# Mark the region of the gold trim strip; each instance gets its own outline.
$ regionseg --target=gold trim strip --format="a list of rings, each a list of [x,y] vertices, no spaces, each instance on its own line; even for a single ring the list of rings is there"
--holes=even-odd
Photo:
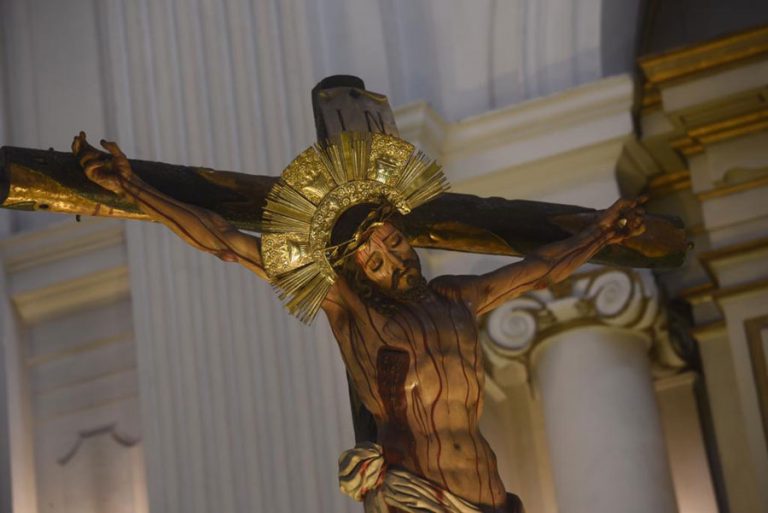
[[[732,286],[715,291],[713,295],[716,300],[725,299],[735,296],[757,291],[763,289],[768,288],[768,279],[763,279],[753,282]]]
[[[690,170],[685,170],[667,173],[661,173],[653,176],[649,179],[647,187],[648,193],[655,198],[663,196],[683,190],[689,190],[692,186]]]
[[[704,151],[706,145],[731,139],[768,129],[768,108],[762,110],[736,116],[687,130],[685,135],[669,142],[671,147],[686,156],[690,156]]]
[[[660,90],[654,85],[650,81],[646,81],[643,87],[641,103],[641,111],[645,114],[661,106],[662,102],[662,98]]]
[[[768,247],[768,237],[762,237],[764,238],[755,239],[748,241],[730,245],[704,252],[703,252],[697,256],[702,262],[706,264],[715,260],[739,255]]]
[[[657,85],[708,71],[768,53],[768,25],[715,39],[705,43],[686,47],[646,57],[641,58],[637,61],[647,80]]]
[[[741,130],[744,127],[749,127],[757,123],[768,120],[768,109],[764,109],[755,112],[751,112],[704,125],[694,128],[688,130],[688,135],[693,138],[700,139],[705,143],[722,139],[718,134],[725,133],[730,133],[737,129]]]
[[[745,182],[727,186],[723,186],[696,194],[697,199],[700,201],[705,201],[720,197],[726,196],[753,189],[768,186],[768,175]]]
[[[760,250],[764,247],[768,246],[768,237],[735,244],[701,253],[697,257],[703,268],[709,277],[713,285],[712,294],[713,298],[717,298],[720,287],[719,281],[712,265],[714,261],[740,255],[751,252]],[[730,289],[721,289],[725,291]]]
[[[651,189],[664,186],[678,182],[684,179],[690,179],[690,171],[686,169],[680,171],[661,173],[650,177],[648,187]]]
[[[713,292],[717,289],[712,282],[708,282],[684,289],[677,294],[677,296],[691,303],[699,303],[703,300],[711,300]]]
[[[695,326],[689,331],[700,344],[702,342],[696,337],[703,335],[726,330],[727,326],[724,320],[719,320],[699,326]]]

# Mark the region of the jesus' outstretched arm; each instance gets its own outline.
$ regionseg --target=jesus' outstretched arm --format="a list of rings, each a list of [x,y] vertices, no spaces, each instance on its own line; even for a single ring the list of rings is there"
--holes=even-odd
[[[126,156],[114,142],[102,141],[102,145],[109,153],[98,150],[87,142],[85,133],[81,132],[74,140],[72,146],[73,153],[78,159],[89,179],[103,187],[133,202],[142,211],[154,220],[167,226],[186,242],[198,249],[215,255],[225,261],[240,263],[261,277],[267,279],[260,256],[260,238],[241,232],[219,215],[204,209],[180,202],[160,192],[146,183],[133,172]]]
[[[507,265],[489,273],[478,276],[460,276],[444,277],[437,279],[451,285],[453,290],[457,290],[477,316],[486,313],[506,302],[530,290],[544,288],[565,279],[607,245],[619,243],[628,238],[639,235],[645,231],[643,203],[647,200],[642,197],[638,199],[620,199],[602,213],[595,223],[583,231],[567,239],[541,247],[527,256],[521,261]]]

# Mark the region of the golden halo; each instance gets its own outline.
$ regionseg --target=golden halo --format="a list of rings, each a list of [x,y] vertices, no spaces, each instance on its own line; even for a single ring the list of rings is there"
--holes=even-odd
[[[323,146],[316,145],[305,150],[290,163],[268,195],[263,217],[262,258],[266,272],[290,312],[307,324],[312,321],[337,276],[328,252],[334,225],[343,212],[355,205],[363,203],[390,203],[402,214],[407,214],[414,208],[432,199],[449,188],[441,168],[408,142],[389,135],[353,132],[343,132]]]

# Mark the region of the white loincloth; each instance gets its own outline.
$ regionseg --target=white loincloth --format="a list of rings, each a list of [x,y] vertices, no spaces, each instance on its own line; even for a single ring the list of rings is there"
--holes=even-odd
[[[341,491],[357,501],[365,501],[365,513],[388,513],[387,505],[398,508],[407,513],[482,513],[479,508],[446,490],[439,487],[432,482],[401,469],[387,469],[384,460],[382,447],[372,442],[366,442],[342,453],[339,459],[339,481]]]

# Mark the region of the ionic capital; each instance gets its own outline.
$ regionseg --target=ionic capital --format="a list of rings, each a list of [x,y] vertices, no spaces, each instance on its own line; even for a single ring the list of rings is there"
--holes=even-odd
[[[651,272],[643,270],[604,268],[597,268],[591,271],[576,275],[547,289],[528,293],[501,306],[487,316],[484,323],[484,344],[491,367],[508,367],[511,363],[520,370],[520,363],[527,368],[532,354],[542,342],[553,335],[578,327],[598,326],[643,332],[647,334],[648,348],[667,344],[666,317],[660,307],[659,294]]]

